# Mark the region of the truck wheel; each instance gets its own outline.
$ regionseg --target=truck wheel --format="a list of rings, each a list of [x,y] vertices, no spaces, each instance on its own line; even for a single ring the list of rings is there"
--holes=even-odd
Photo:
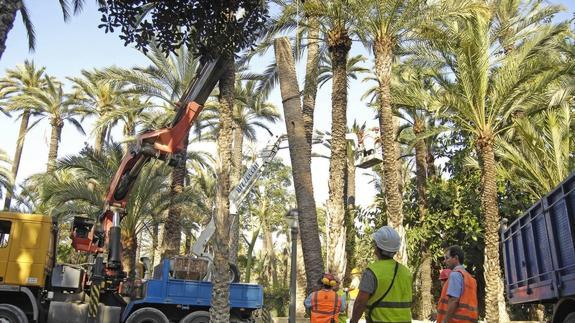
[[[15,306],[10,304],[0,304],[0,322],[5,323],[28,323],[28,320],[25,314],[22,310]]]
[[[167,317],[159,310],[155,308],[149,307],[145,307],[135,311],[130,315],[126,321],[126,323],[169,323]]]
[[[240,276],[239,271],[236,265],[231,263],[229,263],[230,269],[229,267],[230,283],[236,283],[240,281]]]
[[[189,314],[181,320],[180,319],[180,323],[209,323],[210,321],[210,316],[209,312],[205,311],[196,311]]]
[[[575,312],[571,312],[573,313],[568,314],[563,321],[563,323],[575,323]]]

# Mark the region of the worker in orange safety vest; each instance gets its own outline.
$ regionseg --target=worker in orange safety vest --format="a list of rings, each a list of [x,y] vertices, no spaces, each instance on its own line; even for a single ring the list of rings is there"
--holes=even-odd
[[[311,314],[310,323],[336,323],[338,320],[338,316],[341,311],[345,309],[345,298],[337,294],[337,293],[334,289],[338,284],[338,282],[334,275],[328,273],[324,273],[319,281],[321,289],[313,292],[309,295],[304,302],[306,309],[310,310]]]
[[[478,322],[477,291],[477,285],[476,281],[465,269],[463,265],[464,255],[462,248],[458,246],[451,246],[446,251],[444,257],[446,266],[451,270],[448,280],[443,286],[440,299],[438,305],[438,310],[437,323],[443,323]]]

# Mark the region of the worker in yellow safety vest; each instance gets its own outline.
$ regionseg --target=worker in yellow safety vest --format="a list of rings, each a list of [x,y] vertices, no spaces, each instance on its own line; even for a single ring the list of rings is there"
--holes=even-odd
[[[357,297],[354,306],[350,323],[357,323],[364,312],[367,322],[391,322],[396,323],[411,322],[412,288],[412,274],[405,266],[398,263],[393,259],[394,255],[400,249],[401,239],[398,233],[392,227],[384,226],[373,234],[375,256],[378,260],[368,265],[362,276]]]

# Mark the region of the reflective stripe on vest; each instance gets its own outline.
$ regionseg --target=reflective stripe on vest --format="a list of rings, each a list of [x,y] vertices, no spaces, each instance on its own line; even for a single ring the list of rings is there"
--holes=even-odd
[[[391,289],[384,299],[380,300],[373,308],[371,312],[371,320],[368,322],[387,322],[392,323],[411,322],[412,288],[412,276],[409,270],[404,266],[399,264],[395,280]],[[368,268],[375,276],[377,281],[376,290],[370,297],[368,301],[368,306],[372,306],[385,292],[388,289],[392,279],[396,262],[390,258],[385,260],[379,260],[369,265]]]
[[[478,322],[477,291],[477,287],[475,279],[466,271],[460,268],[458,268],[453,270],[460,273],[463,275],[463,290],[460,296],[458,306],[455,312],[451,317],[449,323]],[[443,287],[440,299],[438,303],[438,311],[437,322],[442,322],[447,314],[448,304],[448,296],[447,294],[449,279]]]
[[[324,290],[317,291],[312,294],[311,303],[311,318],[310,322],[315,323],[327,323],[334,322],[338,320],[338,314],[341,307],[341,303],[339,298],[335,291],[331,290],[323,289]]]

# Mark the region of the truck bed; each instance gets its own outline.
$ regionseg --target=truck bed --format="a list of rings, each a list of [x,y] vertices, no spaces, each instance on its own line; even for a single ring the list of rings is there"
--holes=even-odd
[[[533,205],[523,216],[516,220],[506,229],[502,233],[502,248],[505,271],[506,290],[509,301],[513,304],[533,302],[552,302],[562,297],[575,295],[575,172],[547,195]]]
[[[159,307],[163,305],[176,305],[180,308],[184,308],[195,309],[200,308],[206,310],[211,306],[211,299],[213,286],[212,282],[206,281],[175,279],[170,277],[170,261],[165,259],[159,269],[161,269],[161,274],[145,282],[143,286],[143,293],[142,298],[132,301],[125,308],[122,315],[122,321],[125,321],[134,309],[144,306]],[[255,284],[231,283],[229,289],[229,295],[230,309],[238,309],[249,312],[263,307],[263,287]]]

